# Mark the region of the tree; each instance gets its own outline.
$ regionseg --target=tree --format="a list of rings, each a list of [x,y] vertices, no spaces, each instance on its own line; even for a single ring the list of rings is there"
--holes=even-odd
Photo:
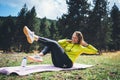
[[[29,26],[27,27],[31,29],[30,30],[34,31],[37,30],[36,27],[36,12],[35,7],[32,7],[32,9],[28,11],[28,9],[26,5],[26,3],[23,8],[21,10],[18,16],[17,21],[17,26],[18,30],[17,28],[18,31],[16,32],[17,34],[16,38],[17,42],[16,40],[19,49],[17,50],[22,51],[29,52],[33,50],[35,45],[32,45],[32,46],[28,43],[26,38],[23,32],[23,27],[25,26]]]
[[[49,32],[50,22],[45,18],[47,17],[43,18],[41,21],[40,30],[40,36],[49,37],[50,37],[50,30]]]
[[[63,34],[62,35],[65,37],[70,38],[73,32],[77,30],[84,31],[84,27],[86,26],[87,21],[87,17],[89,9],[89,3],[88,5],[87,0],[66,0],[66,1],[68,5],[68,14],[65,14],[61,17],[63,18],[58,20],[62,23],[59,23],[64,25],[59,25],[64,28],[62,29],[66,29],[62,31],[65,31],[61,33]]]
[[[11,16],[7,16],[9,17],[4,21],[0,30],[1,34],[1,46],[4,52],[12,51],[11,50],[11,48],[14,43],[14,36],[15,32],[14,34],[15,30],[15,23],[12,18]]]
[[[37,30],[36,27],[36,11],[34,6],[33,8],[26,13],[25,21],[25,25],[28,26],[29,29],[33,31]],[[25,46],[24,44],[26,52],[29,52],[35,49],[35,44],[31,45],[27,43],[25,43]]]
[[[120,13],[119,9],[116,5],[115,3],[114,6],[112,8],[111,13],[111,17],[113,22],[112,27],[112,37],[113,43],[112,41],[113,45],[111,45],[115,47],[112,47],[116,50],[120,50]]]
[[[52,22],[49,29],[50,33],[50,38],[52,39],[56,39],[58,35],[56,26],[55,22]]]
[[[26,20],[25,23],[26,21],[25,25],[29,27],[31,30],[35,31],[36,19],[36,14],[35,7],[34,7],[26,13],[26,17],[25,20]]]
[[[107,43],[108,43],[110,42],[106,40],[110,40],[109,37],[110,39],[110,34],[108,34],[110,31],[110,26],[108,26],[108,11],[107,4],[108,4],[107,0],[93,0],[95,6],[94,6],[93,10],[90,14],[89,19],[89,26],[88,30],[87,30],[90,37],[88,38],[89,42],[90,42],[95,45],[101,50],[103,49],[103,50],[107,48]]]
[[[1,34],[2,31],[1,30],[3,22],[0,18],[0,44],[2,44],[2,32]],[[2,47],[2,45],[0,45],[0,50]]]
[[[26,15],[28,11],[28,9],[26,5],[25,3],[19,14],[18,15],[16,23],[16,28],[17,26],[16,33],[15,39],[16,38],[15,40],[17,41],[15,41],[18,49],[16,50],[21,51],[25,51],[25,45],[27,41],[25,36],[23,32],[23,27],[25,26],[26,22]]]

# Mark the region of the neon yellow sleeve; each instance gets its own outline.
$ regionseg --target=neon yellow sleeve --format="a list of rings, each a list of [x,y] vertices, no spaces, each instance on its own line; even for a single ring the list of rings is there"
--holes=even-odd
[[[65,39],[61,39],[63,40],[58,40],[58,42],[60,45],[66,43],[67,40]]]
[[[66,39],[61,39],[63,40],[59,40],[58,42],[64,50],[65,47],[68,43]]]
[[[83,47],[82,52],[88,54],[96,54],[98,51],[96,48],[89,44],[87,47]]]

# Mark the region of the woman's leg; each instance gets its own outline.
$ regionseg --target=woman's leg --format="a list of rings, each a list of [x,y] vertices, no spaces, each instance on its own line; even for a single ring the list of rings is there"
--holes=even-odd
[[[61,46],[55,41],[47,38],[39,37],[38,42],[42,43],[46,46],[42,51],[43,54],[45,54],[49,51],[51,51],[52,61],[55,66],[58,67],[68,68],[72,67],[73,63],[72,65],[72,62],[66,54]]]
[[[72,62],[66,54],[62,48],[56,41],[49,39],[41,37],[40,37],[36,35],[31,31],[27,28],[27,27],[26,25],[23,29],[24,32],[26,36],[29,43],[33,43],[34,41],[34,40],[44,44],[44,45],[48,47],[45,49],[49,51],[45,51],[47,52],[50,51],[51,53],[53,64],[57,67],[69,68],[72,67],[73,63]]]

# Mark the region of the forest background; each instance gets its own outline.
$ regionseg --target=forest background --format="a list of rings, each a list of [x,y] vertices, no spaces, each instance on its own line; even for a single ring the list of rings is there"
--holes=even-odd
[[[62,39],[64,38],[71,39],[71,35],[72,35],[74,31],[80,31],[83,33],[85,40],[86,41],[91,44],[93,45],[101,51],[115,51],[120,50],[120,11],[116,4],[114,4],[110,10],[108,4],[110,3],[106,0],[93,0],[93,4],[92,6],[89,2],[88,4],[88,0],[66,0],[66,2],[68,6],[68,12],[67,14],[63,14],[61,18],[59,18],[56,20],[52,20],[48,19],[45,17],[41,19],[36,17],[36,10],[34,5],[29,11],[26,4],[24,4],[23,8],[18,12],[18,16],[15,17],[10,15],[11,16],[5,17],[1,16],[0,19],[0,50],[1,50],[6,53],[7,52],[31,52],[34,50],[41,50],[43,46],[43,45],[37,42],[33,43],[32,45],[28,43],[25,36],[23,32],[23,27],[26,26],[27,26],[38,35],[41,36],[56,40]]]

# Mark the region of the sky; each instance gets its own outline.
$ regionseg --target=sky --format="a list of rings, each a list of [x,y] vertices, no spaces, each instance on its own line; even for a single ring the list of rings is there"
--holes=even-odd
[[[55,20],[60,17],[64,14],[68,13],[67,12],[67,7],[66,0],[0,0],[0,16],[10,16],[8,15],[14,16],[18,16],[18,14],[23,7],[26,2],[26,4],[29,10],[34,6],[35,6],[36,11],[38,19],[39,18],[43,18],[45,17],[49,19]],[[120,0],[107,0],[111,3],[109,4],[110,8],[112,7],[115,2],[116,4],[120,9]],[[91,2],[91,0],[87,0],[90,2]]]

